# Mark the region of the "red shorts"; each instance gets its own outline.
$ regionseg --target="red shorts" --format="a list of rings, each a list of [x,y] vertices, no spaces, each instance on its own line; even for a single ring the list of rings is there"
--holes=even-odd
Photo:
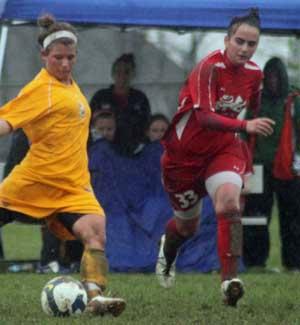
[[[165,189],[169,196],[172,206],[175,211],[185,211],[189,210],[199,203],[200,199],[208,194],[205,187],[205,182],[207,178],[220,172],[230,171],[243,176],[247,167],[246,159],[233,154],[226,150],[227,151],[206,159],[200,160],[193,162],[184,162],[178,165],[171,160],[166,153],[163,154],[162,159],[162,176]]]

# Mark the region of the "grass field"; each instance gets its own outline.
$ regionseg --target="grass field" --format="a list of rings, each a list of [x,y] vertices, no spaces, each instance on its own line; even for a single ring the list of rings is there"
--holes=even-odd
[[[230,324],[237,325],[241,324],[300,325],[300,275],[283,273],[277,274],[244,274],[240,276],[246,282],[246,294],[236,309],[223,307],[221,303],[218,274],[209,275],[199,274],[178,274],[176,286],[168,291],[159,287],[153,274],[110,274],[110,290],[126,299],[128,305],[121,317],[115,319],[110,317],[100,318],[91,318],[86,315],[75,318],[64,319],[47,317],[41,310],[40,303],[40,293],[43,286],[54,275],[40,275],[29,273],[22,274],[0,274],[1,287],[0,306],[0,325],[29,324],[104,324],[168,325],[190,325]],[[8,259],[39,258],[40,235],[38,227],[13,225],[5,227],[3,235],[6,255]],[[269,267],[280,267],[277,222],[272,222],[272,248]]]

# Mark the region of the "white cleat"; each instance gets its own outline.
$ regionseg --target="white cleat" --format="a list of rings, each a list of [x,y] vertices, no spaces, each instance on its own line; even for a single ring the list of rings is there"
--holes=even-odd
[[[98,315],[103,316],[109,314],[115,317],[119,316],[124,310],[126,306],[126,301],[120,298],[106,297],[99,295],[90,300],[86,307],[85,312],[89,313],[92,315],[96,316]]]
[[[167,288],[174,286],[175,282],[175,260],[171,265],[167,265],[166,258],[165,258],[163,249],[165,241],[165,235],[161,236],[159,252],[156,267],[156,275],[159,283],[162,287]]]
[[[221,285],[221,291],[223,295],[223,301],[225,305],[229,306],[236,307],[237,305],[238,300],[244,295],[244,286],[243,282],[239,279],[238,278],[234,278],[232,279],[223,281]]]

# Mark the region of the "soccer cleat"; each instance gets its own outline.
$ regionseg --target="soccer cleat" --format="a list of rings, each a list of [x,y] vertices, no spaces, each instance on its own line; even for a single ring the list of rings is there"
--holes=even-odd
[[[99,295],[90,300],[86,307],[85,312],[89,313],[92,315],[96,316],[98,315],[103,316],[109,314],[110,314],[115,317],[119,316],[124,310],[126,306],[126,301],[120,298],[106,297]]]
[[[159,252],[156,267],[156,274],[158,281],[161,286],[165,288],[169,288],[173,286],[175,283],[175,261],[170,265],[169,266],[167,262],[163,251],[165,240],[165,235],[161,236]]]
[[[221,285],[221,290],[223,294],[224,298],[224,304],[228,306],[236,307],[237,305],[238,300],[244,295],[244,287],[243,283],[240,279],[236,278],[232,278],[234,279],[223,281]]]

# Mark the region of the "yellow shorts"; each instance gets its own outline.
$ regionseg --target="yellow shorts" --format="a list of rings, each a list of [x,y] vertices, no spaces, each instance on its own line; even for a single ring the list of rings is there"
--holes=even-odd
[[[67,212],[68,213],[77,213],[83,215],[87,215],[92,214],[100,217],[104,216],[104,211],[97,200],[94,194],[89,187],[58,187],[54,182],[43,183],[24,177],[24,175],[17,175],[19,172],[14,170],[13,177],[9,176],[0,184],[0,207],[10,210],[20,212],[33,218],[38,219],[45,219],[51,230],[59,237],[63,239],[74,239],[73,235],[69,232],[55,216],[59,213]]]

